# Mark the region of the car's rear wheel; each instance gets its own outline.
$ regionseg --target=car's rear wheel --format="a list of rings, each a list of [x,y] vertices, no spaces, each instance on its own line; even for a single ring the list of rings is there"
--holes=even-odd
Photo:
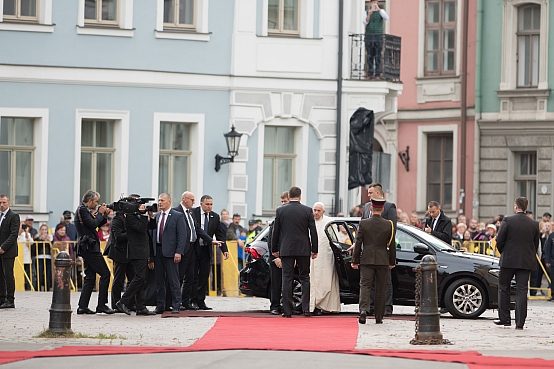
[[[451,315],[457,318],[468,318],[473,319],[478,317],[487,309],[487,298],[485,288],[478,282],[469,278],[463,278],[453,282],[447,289],[445,295],[445,304],[448,311]]]

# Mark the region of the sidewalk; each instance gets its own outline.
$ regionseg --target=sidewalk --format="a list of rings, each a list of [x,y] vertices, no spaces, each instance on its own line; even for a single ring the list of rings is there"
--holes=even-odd
[[[203,336],[212,326],[217,318],[162,318],[158,315],[154,316],[140,316],[119,314],[75,315],[79,293],[71,293],[71,300],[73,308],[72,327],[73,332],[94,336],[101,334],[110,335],[118,335],[118,339],[51,339],[33,338],[48,327],[52,293],[17,292],[16,297],[16,309],[0,310],[0,351],[31,350],[49,349],[62,346],[77,345],[188,346]],[[514,326],[509,328],[495,326],[492,321],[496,316],[496,311],[489,310],[477,320],[465,320],[455,319],[445,313],[441,318],[441,332],[444,338],[451,341],[453,345],[427,346],[412,346],[409,342],[414,336],[414,322],[409,320],[385,320],[383,325],[375,325],[373,319],[368,319],[368,324],[359,326],[357,349],[434,350],[478,351],[485,355],[520,357],[536,357],[554,360],[554,303],[546,301],[529,301],[528,315],[524,331],[516,331]],[[206,303],[216,311],[268,311],[268,300],[259,298],[238,298],[208,297]],[[394,306],[394,314],[413,315],[413,307]],[[355,312],[358,305],[342,305],[343,311]],[[96,305],[96,294],[92,296],[90,307],[94,309]],[[317,316],[309,319],[318,320]]]

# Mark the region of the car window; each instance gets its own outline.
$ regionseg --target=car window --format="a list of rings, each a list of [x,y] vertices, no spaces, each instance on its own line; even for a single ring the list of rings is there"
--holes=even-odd
[[[332,242],[339,243],[343,245],[352,245],[355,240],[355,236],[357,228],[357,224],[350,222],[333,222],[326,227],[326,231],[328,234]]]
[[[420,243],[420,241],[414,237],[406,233],[402,230],[401,229],[397,229],[396,236],[396,249],[398,250],[414,252],[414,246],[416,243]]]

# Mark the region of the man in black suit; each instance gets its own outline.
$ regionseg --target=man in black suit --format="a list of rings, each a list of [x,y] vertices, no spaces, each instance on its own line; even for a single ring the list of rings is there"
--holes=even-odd
[[[145,303],[145,298],[144,293],[146,277],[147,267],[150,257],[154,256],[151,246],[148,231],[150,217],[154,213],[146,214],[146,205],[142,204],[138,207],[139,213],[131,213],[125,214],[125,226],[127,230],[129,262],[132,264],[135,271],[135,275],[128,285],[126,291],[121,298],[116,304],[117,309],[125,314],[130,315],[130,311],[129,306],[136,301],[136,315],[155,315],[156,313],[147,309]],[[140,196],[131,194],[131,198],[139,198]]]
[[[192,208],[194,204],[195,198],[194,194],[186,190],[182,195],[180,204],[172,209],[184,214],[185,224],[189,236],[186,241],[191,246],[186,248],[185,253],[179,265],[179,277],[182,284],[182,295],[181,308],[185,310],[198,310],[199,306],[195,303],[191,302],[192,287],[194,283],[194,277],[196,254],[196,244],[200,236],[207,246],[214,244],[220,246],[222,242],[213,240],[200,226],[194,219],[192,212]]]
[[[498,319],[493,321],[496,325],[511,326],[510,309],[510,290],[511,280],[515,275],[516,285],[516,302],[515,315],[516,329],[523,329],[527,314],[527,301],[528,283],[530,272],[537,269],[536,254],[539,243],[540,234],[539,223],[525,215],[529,201],[524,197],[520,197],[515,200],[514,209],[516,215],[504,217],[496,241],[496,246],[501,255],[499,264],[500,268],[498,295]]]
[[[362,215],[362,219],[370,218],[372,214],[371,209],[371,198],[385,198],[381,183],[373,183],[368,186],[368,193],[369,201],[364,206]],[[386,283],[386,291],[385,316],[390,316],[393,312],[393,288],[391,271],[389,268]],[[397,210],[396,206],[393,202],[385,201],[384,208],[381,213],[381,217],[386,220],[392,220],[394,227],[394,232],[396,231],[397,221]],[[370,295],[370,306],[369,315],[373,315],[374,311],[375,287],[375,280],[372,284]],[[395,247],[394,242],[392,247]],[[354,245],[350,248],[353,249]]]
[[[191,304],[196,304],[200,310],[213,310],[205,304],[205,299],[208,289],[208,281],[211,263],[214,257],[214,249],[201,238],[195,244],[195,251],[196,255],[194,277],[194,281],[191,292]],[[227,247],[225,243],[225,236],[220,225],[220,218],[218,213],[212,211],[213,205],[213,201],[212,197],[208,195],[201,196],[200,207],[192,209],[195,221],[211,238],[215,235],[217,240],[222,242],[220,248],[223,254],[224,260],[228,259],[229,255]]]
[[[440,239],[451,246],[452,240],[452,223],[449,217],[447,217],[441,209],[440,204],[436,201],[429,201],[428,208],[429,216],[426,220],[424,231],[429,234],[435,237]]]
[[[125,217],[123,212],[117,211],[110,224],[110,234],[104,253],[105,257],[106,255],[113,261],[114,267],[114,274],[112,286],[111,297],[112,308],[117,310],[116,303],[120,300],[123,289],[125,278],[130,282],[134,277],[135,273],[133,264],[129,262],[128,254],[127,233],[125,225]]]
[[[20,225],[20,216],[10,209],[10,203],[9,198],[5,195],[0,195],[0,308],[15,308],[15,290],[14,263],[15,259],[18,255],[18,245],[17,241]]]
[[[173,314],[179,314],[181,303],[181,297],[179,271],[179,264],[184,254],[189,252],[186,248],[191,246],[186,241],[189,237],[185,223],[185,219],[181,213],[171,209],[171,199],[170,195],[166,193],[161,193],[158,199],[158,208],[159,212],[155,214],[154,218],[150,220],[149,228],[154,229],[152,237],[153,250],[155,259],[154,266],[156,277],[156,314],[162,314],[166,308],[166,286],[169,286],[172,299]]]
[[[87,248],[82,247],[80,253],[84,261],[85,271],[85,277],[78,305],[77,314],[90,314],[101,313],[112,314],[116,311],[107,307],[108,299],[108,290],[110,279],[110,272],[101,252],[97,229],[106,223],[109,210],[103,203],[99,208],[98,203],[100,197],[99,193],[89,189],[83,196],[82,201],[76,211],[76,227],[79,240],[86,235],[90,241]],[[88,307],[92,292],[96,282],[96,274],[100,275],[99,289],[98,294],[98,303],[95,311],[89,309]]]
[[[283,316],[288,318],[292,316],[293,305],[292,286],[294,275],[295,262],[298,267],[299,275],[302,291],[302,309],[305,316],[312,316],[309,308],[310,300],[310,258],[315,259],[318,253],[318,236],[312,209],[300,203],[301,197],[301,188],[292,186],[289,191],[290,201],[286,206],[279,207],[276,212],[276,217],[273,225],[272,246],[272,256],[281,258],[282,271]]]

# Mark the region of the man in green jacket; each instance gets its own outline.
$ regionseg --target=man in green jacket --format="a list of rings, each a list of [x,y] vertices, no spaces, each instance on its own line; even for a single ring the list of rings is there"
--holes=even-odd
[[[387,13],[379,7],[377,0],[372,0],[363,22],[365,26],[365,43],[367,55],[368,71],[368,78],[377,80],[381,79],[383,58],[382,53],[383,31],[383,21],[389,19]]]

